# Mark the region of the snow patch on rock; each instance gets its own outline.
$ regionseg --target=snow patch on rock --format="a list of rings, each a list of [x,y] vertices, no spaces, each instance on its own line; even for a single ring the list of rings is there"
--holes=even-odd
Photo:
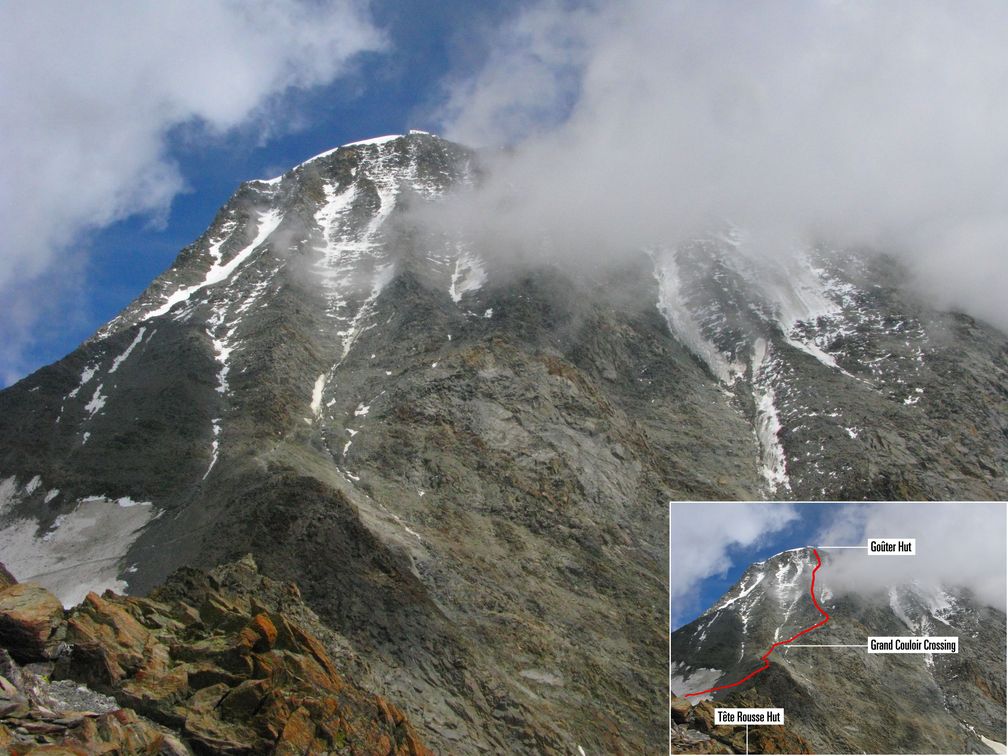
[[[680,663],[672,672],[670,676],[670,690],[672,694],[680,696],[713,687],[724,673],[722,670],[710,668],[693,668]],[[712,697],[712,692],[699,696],[691,696],[691,702],[695,703]]]
[[[81,389],[91,380],[98,370],[98,363],[85,367],[81,374],[78,386],[68,393],[65,398],[75,398]]]
[[[770,347],[764,339],[760,338],[754,344],[752,363],[752,377],[753,395],[756,411],[755,431],[762,450],[762,461],[761,472],[771,492],[775,492],[781,488],[790,490],[790,482],[787,474],[785,453],[779,439],[779,433],[782,427],[776,404],[776,398],[772,380],[772,370],[773,358]]]
[[[201,282],[191,286],[179,288],[173,293],[158,307],[144,315],[141,319],[146,320],[166,314],[177,304],[187,301],[197,292],[227,279],[259,248],[278,227],[283,219],[282,213],[275,209],[271,209],[260,214],[257,223],[258,227],[256,236],[251,243],[237,253],[225,264],[216,259]]]
[[[17,519],[6,523],[0,530],[0,549],[6,566],[19,581],[37,582],[54,593],[67,608],[79,604],[89,591],[101,592],[107,589],[123,592],[128,588],[127,583],[119,578],[119,563],[138,536],[140,530],[153,518],[154,510],[150,502],[138,502],[126,497],[113,500],[102,495],[79,499],[74,509],[58,518],[47,533],[38,535],[38,522],[30,518]],[[7,479],[0,484],[0,507],[5,508],[9,501]]]
[[[115,358],[112,365],[109,370],[109,374],[115,373],[121,365],[131,354],[135,348],[142,340],[146,331],[146,326],[141,326],[135,338],[126,349],[125,351]]]
[[[449,295],[456,304],[460,302],[463,296],[469,292],[479,290],[485,282],[487,277],[481,262],[477,256],[469,252],[461,252],[455,261],[449,288]]]
[[[656,255],[655,277],[658,283],[658,308],[666,320],[672,333],[677,336],[690,351],[705,363],[713,374],[722,382],[730,386],[746,371],[741,363],[728,359],[717,347],[704,336],[699,324],[686,304],[683,292],[680,274],[674,254],[666,254],[659,259]]]
[[[85,409],[90,413],[88,419],[90,419],[104,407],[107,397],[102,394],[103,384],[99,384],[96,389],[91,399],[85,407]]]
[[[313,414],[316,418],[321,416],[323,392],[326,380],[326,376],[324,373],[319,375],[315,382],[313,389],[312,397],[310,405]]]
[[[215,418],[212,422],[211,460],[209,465],[202,478],[204,481],[206,479],[215,465],[218,459],[219,447],[219,438],[221,430],[221,418]]]

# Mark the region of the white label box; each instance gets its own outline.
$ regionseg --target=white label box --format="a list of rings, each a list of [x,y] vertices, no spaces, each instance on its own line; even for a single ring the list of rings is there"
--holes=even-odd
[[[868,637],[868,653],[904,653],[958,653],[959,645],[959,636],[927,636],[913,637],[901,636],[899,637]]]
[[[784,708],[717,708],[715,712],[715,725],[782,725],[784,718]]]
[[[873,538],[868,540],[867,549],[868,556],[916,556],[916,539],[912,538]]]

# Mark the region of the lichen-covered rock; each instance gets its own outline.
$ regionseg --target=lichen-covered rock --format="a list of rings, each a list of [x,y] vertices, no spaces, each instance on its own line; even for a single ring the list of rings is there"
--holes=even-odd
[[[264,593],[224,590],[215,577],[185,569],[148,598],[90,594],[68,617],[66,639],[73,651],[56,665],[56,675],[86,682],[158,724],[178,731],[183,740],[199,751],[219,753],[312,753],[346,749],[350,752],[420,755],[429,753],[402,712],[390,703],[347,682],[338,671],[325,645],[295,618],[312,622],[314,617],[293,592],[282,591],[284,611]],[[253,562],[246,560],[235,569],[254,585],[263,583]]]
[[[315,634],[331,635],[289,587],[259,575],[256,564],[248,558],[210,574],[184,569],[150,598],[90,594],[66,618],[64,653],[52,661],[22,666],[0,647],[0,750],[12,753],[115,754],[266,753],[293,754],[335,752],[420,756],[430,754],[403,713],[393,704],[346,681],[332,660],[330,649]],[[41,588],[17,585],[7,596],[7,613],[32,631],[11,635],[23,651],[28,639],[43,649],[57,626],[64,632],[62,607],[57,613]],[[219,578],[224,578],[233,590],[224,589]]]
[[[35,663],[22,667],[9,656],[6,650],[0,650],[0,667],[5,675],[0,680],[0,751],[13,754],[71,754],[85,756],[92,754],[146,754],[164,756],[185,756],[191,754],[190,750],[175,734],[128,709],[120,708],[115,700],[94,691],[79,683],[67,681],[52,682],[48,676],[53,667],[52,663]]]
[[[64,613],[62,605],[56,597],[41,586],[31,583],[12,584],[0,590],[0,643],[17,660],[23,663],[42,660],[50,656],[54,648],[55,632],[63,623]]]

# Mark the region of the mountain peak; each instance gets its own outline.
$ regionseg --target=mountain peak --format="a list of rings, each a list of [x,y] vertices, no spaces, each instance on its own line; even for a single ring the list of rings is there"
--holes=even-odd
[[[441,140],[438,136],[429,132],[411,128],[406,134],[391,134],[368,138],[347,143],[328,149],[309,158],[296,165],[292,170],[296,170],[344,149],[367,147],[371,146],[378,147],[385,145],[400,139],[414,137],[426,137]],[[289,172],[267,179],[256,179],[248,182],[267,185],[277,185]]]
[[[774,554],[761,561],[753,563],[753,567],[779,561],[782,559],[796,559],[811,555],[813,547],[805,546],[784,550]]]

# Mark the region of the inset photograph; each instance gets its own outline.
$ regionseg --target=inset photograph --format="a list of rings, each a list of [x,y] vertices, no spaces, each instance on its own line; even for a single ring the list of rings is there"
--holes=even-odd
[[[1006,753],[1006,505],[1002,503],[909,503],[674,503],[670,505],[670,753]]]

